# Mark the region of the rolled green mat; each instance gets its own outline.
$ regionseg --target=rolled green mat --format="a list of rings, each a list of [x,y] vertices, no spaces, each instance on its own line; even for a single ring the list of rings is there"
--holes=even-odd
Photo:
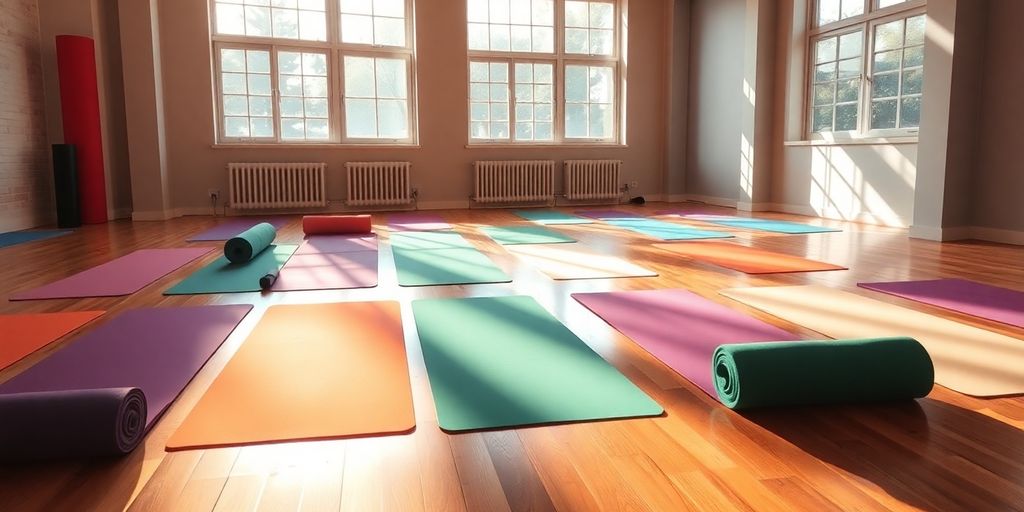
[[[855,340],[776,342],[721,345],[714,353],[712,367],[717,394],[722,403],[733,409],[781,406],[813,405],[904,400],[925,397],[934,386],[934,368],[930,356],[921,344],[912,338],[898,337]]]
[[[259,281],[260,289],[264,291],[270,290],[276,281],[278,277],[278,271],[273,271],[268,273],[261,277]]]
[[[276,230],[273,225],[264,222],[256,225],[230,239],[225,243],[224,250],[225,257],[232,263],[243,263],[249,261],[272,244],[276,236]]]

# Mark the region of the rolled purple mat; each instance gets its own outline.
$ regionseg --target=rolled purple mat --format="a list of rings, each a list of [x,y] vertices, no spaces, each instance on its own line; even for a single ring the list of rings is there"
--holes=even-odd
[[[122,456],[134,450],[144,437],[147,413],[146,395],[138,388],[105,388],[95,389],[21,393],[0,395],[0,463],[27,462],[67,459]]]

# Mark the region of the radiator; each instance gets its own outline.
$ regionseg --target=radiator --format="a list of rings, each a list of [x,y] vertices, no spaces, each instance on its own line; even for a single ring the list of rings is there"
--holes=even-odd
[[[348,190],[346,205],[353,206],[397,205],[412,203],[412,198],[410,179],[411,164],[407,162],[346,162]]]
[[[474,165],[475,175],[475,194],[474,199],[478,202],[527,202],[552,200],[554,196],[554,161],[475,161]]]
[[[228,163],[231,206],[236,209],[274,208],[327,207],[325,179],[326,163]]]
[[[619,181],[622,162],[617,160],[566,160],[564,164],[565,194],[568,200],[616,199],[620,194]]]

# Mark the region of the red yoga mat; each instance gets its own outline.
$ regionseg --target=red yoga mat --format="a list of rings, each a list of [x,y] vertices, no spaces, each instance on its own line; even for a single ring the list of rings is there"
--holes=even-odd
[[[302,221],[303,231],[307,236],[312,235],[364,234],[372,233],[371,215],[350,215],[338,216],[316,215],[313,216],[304,216]]]
[[[76,149],[80,205],[82,221],[88,224],[104,223],[108,221],[105,178],[95,53],[93,40],[87,37],[71,35],[57,35],[56,40],[56,52],[63,123],[64,143],[74,145]]]

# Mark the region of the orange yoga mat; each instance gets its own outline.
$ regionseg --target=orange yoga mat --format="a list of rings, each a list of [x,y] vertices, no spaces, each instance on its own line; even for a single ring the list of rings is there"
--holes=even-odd
[[[791,255],[778,253],[732,243],[720,242],[685,242],[687,243],[655,244],[655,247],[698,260],[749,274],[758,274],[844,270],[844,267]]]
[[[309,235],[365,234],[372,233],[371,215],[312,215],[302,217],[302,225],[304,234]]]
[[[400,433],[412,430],[415,425],[412,397],[399,302],[351,302],[322,304],[280,305],[270,307],[247,339],[167,443],[168,451],[264,443]]]
[[[68,334],[104,314],[104,311],[83,311],[81,312],[68,312],[29,314],[6,315],[0,316],[0,333],[3,333],[3,340],[0,344],[0,370],[7,368],[23,358]]]

